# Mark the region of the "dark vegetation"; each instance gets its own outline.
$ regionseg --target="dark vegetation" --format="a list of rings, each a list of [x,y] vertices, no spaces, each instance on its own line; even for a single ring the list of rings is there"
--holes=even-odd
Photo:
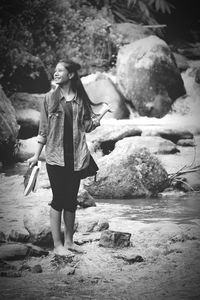
[[[120,37],[113,29],[113,24],[120,22],[130,22],[154,26],[158,24],[155,18],[155,13],[170,13],[173,8],[169,1],[165,0],[82,0],[75,1],[68,0],[1,0],[0,7],[0,13],[1,17],[0,24],[0,82],[7,95],[20,90],[19,78],[25,78],[24,72],[28,73],[31,79],[37,79],[39,76],[40,68],[45,67],[50,78],[56,62],[62,57],[68,57],[73,58],[79,62],[82,66],[82,75],[86,75],[96,70],[107,70],[114,66],[117,52],[120,45]],[[46,90],[50,89],[47,83]],[[35,68],[36,63],[39,67]]]

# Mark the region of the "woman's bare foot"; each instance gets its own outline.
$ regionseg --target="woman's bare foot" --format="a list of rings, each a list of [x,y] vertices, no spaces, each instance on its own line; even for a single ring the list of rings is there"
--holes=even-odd
[[[87,252],[83,250],[83,248],[82,250],[80,246],[74,243],[70,243],[70,244],[65,243],[64,247],[68,250],[79,254],[83,254]]]
[[[65,247],[61,245],[54,248],[54,254],[61,256],[74,257],[74,255]]]

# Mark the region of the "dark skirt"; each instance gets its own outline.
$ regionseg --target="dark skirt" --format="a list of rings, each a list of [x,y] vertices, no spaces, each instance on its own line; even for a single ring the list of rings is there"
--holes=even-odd
[[[67,166],[63,167],[55,165],[46,164],[47,171],[52,191],[53,197],[51,204],[50,204],[52,208],[58,211],[66,210],[67,211],[71,212],[75,212],[77,207],[77,196],[80,184],[80,177],[79,172],[74,171],[73,168]]]

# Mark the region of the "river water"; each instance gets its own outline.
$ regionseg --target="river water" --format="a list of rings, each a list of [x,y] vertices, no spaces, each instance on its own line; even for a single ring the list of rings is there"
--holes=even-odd
[[[172,221],[178,224],[183,224],[196,223],[200,216],[200,193],[190,193],[188,194],[182,194],[163,196],[156,198],[137,199],[123,200],[124,211],[121,213],[121,217],[126,219],[139,221],[147,223],[163,221]],[[122,204],[122,200],[114,200],[110,201],[106,201],[106,203],[118,204]],[[105,203],[105,200],[98,200],[98,203]]]
[[[156,198],[134,199],[128,199],[124,200],[118,199],[97,199],[96,202],[97,206],[85,210],[78,210],[77,214],[86,217],[90,214],[95,218],[103,217],[108,219],[129,221],[146,223],[156,223],[161,221],[172,222],[177,224],[200,224],[200,193],[190,193],[172,192],[174,193],[163,194]],[[23,216],[38,207],[47,207],[51,197],[51,193],[50,189],[40,189],[35,193],[27,197],[23,197],[23,176],[27,167],[26,163],[17,163],[14,167],[8,168],[1,173],[0,174],[1,183],[0,184],[0,231],[8,233],[13,229],[23,232],[24,228],[23,223]],[[44,163],[41,172],[45,173]]]

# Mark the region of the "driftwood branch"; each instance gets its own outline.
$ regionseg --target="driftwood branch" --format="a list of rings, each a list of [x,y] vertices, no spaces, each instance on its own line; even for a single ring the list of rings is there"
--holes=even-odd
[[[176,172],[174,173],[168,174],[168,177],[171,183],[174,179],[175,180],[177,181],[177,177],[184,174],[194,172],[196,172],[200,170],[200,165],[193,166],[195,162],[196,158],[196,146],[194,148],[194,156],[192,161],[190,165],[185,165]],[[194,137],[193,137],[195,144],[196,145],[196,143]]]
[[[188,184],[188,183],[181,179],[176,179],[176,182],[180,182],[184,184],[188,187],[189,187],[190,190],[195,191],[192,186]]]
[[[148,28],[163,28],[168,26],[165,24],[158,24],[156,25],[143,25],[143,27]]]

